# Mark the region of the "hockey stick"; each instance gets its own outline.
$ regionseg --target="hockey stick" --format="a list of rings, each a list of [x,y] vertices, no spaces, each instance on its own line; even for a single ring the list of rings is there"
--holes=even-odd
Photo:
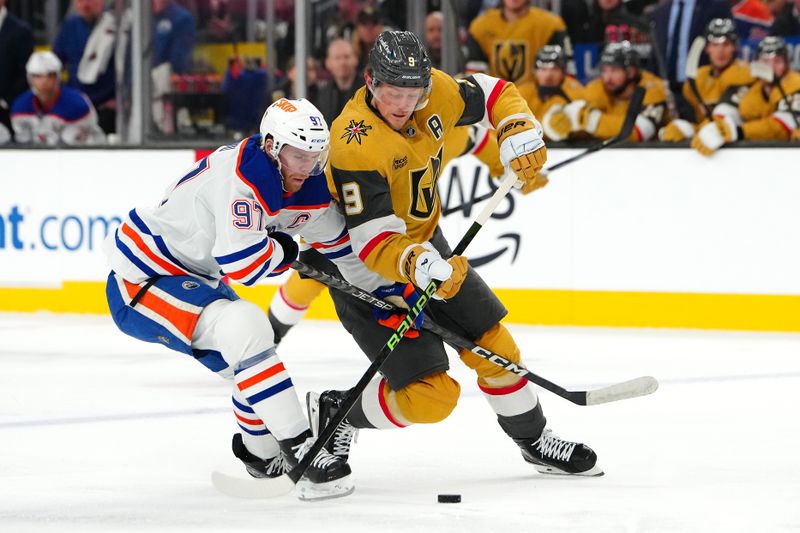
[[[709,120],[714,120],[711,111],[704,102],[697,86],[696,80],[701,56],[706,45],[706,39],[702,36],[697,36],[693,42],[687,54],[685,74],[691,91],[698,102],[699,107],[703,110],[705,117]]]
[[[290,491],[303,475],[310,464],[334,433],[389,356],[438,289],[439,282],[433,279],[421,293],[418,301],[391,335],[387,342],[354,387],[349,392],[343,401],[336,415],[330,420],[301,460],[291,471],[276,478],[243,479],[218,472],[212,472],[212,481],[217,490],[231,496],[241,498],[266,498],[282,495]],[[498,189],[457,245],[452,255],[461,255],[518,179],[514,173],[509,172],[503,179]]]
[[[568,165],[602,149],[624,142],[632,133],[634,129],[637,116],[641,110],[645,94],[645,88],[636,86],[632,94],[627,112],[619,133],[615,136],[588,148],[576,155],[558,163],[541,171],[546,176],[558,169]],[[458,206],[451,207],[442,211],[442,216],[447,216],[474,204],[479,203],[491,197],[494,192],[490,192],[466,203]]]
[[[482,347],[467,339],[433,322],[429,317],[425,317],[422,327],[440,337],[455,349],[467,349],[480,357],[575,404],[583,406],[587,406],[623,400],[651,394],[657,390],[659,384],[655,378],[648,376],[641,377],[593,390],[570,391],[532,372],[520,364],[512,362],[502,356]],[[403,310],[390,303],[374,296],[370,293],[351,284],[344,280],[321,271],[307,264],[296,261],[291,266],[300,273],[316,280],[330,287],[355,297],[377,308],[390,312]]]

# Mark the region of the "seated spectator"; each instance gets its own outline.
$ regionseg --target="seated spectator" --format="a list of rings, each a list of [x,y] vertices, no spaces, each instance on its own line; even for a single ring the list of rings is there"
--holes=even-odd
[[[595,43],[602,44],[606,39],[606,30],[608,26],[614,26],[615,31],[620,23],[615,17],[621,14],[628,14],[622,0],[593,0],[588,3],[584,0],[562,0],[561,15],[566,23],[570,38],[573,43]],[[628,35],[624,35],[621,39],[613,39],[613,41],[624,40],[637,41],[636,36],[630,35],[631,29],[627,29]]]
[[[0,0],[0,145],[10,141],[12,137],[12,130],[9,112],[9,107],[14,100],[28,88],[25,69],[26,62],[33,51],[33,37],[31,29],[25,22],[8,12],[6,5],[6,0]]]
[[[105,132],[110,133],[116,131],[116,112],[114,55],[116,22],[112,13],[104,10],[104,0],[73,0],[73,5],[76,13],[65,18],[53,45],[53,50],[65,66],[68,73],[67,85],[80,91],[87,95],[97,110],[101,127]]]
[[[87,97],[79,91],[70,87],[61,87],[60,80],[62,65],[57,56],[50,51],[34,53],[27,62],[26,71],[32,89],[23,94],[14,101],[11,111],[11,118],[17,142],[56,146],[60,144],[72,145],[93,144],[103,144],[105,137],[97,122],[97,116],[93,107]]]
[[[359,61],[358,66],[359,71],[363,71],[366,66],[368,54],[378,37],[386,28],[382,20],[380,12],[371,7],[367,7],[358,12],[352,38],[352,44]]]
[[[562,112],[565,105],[584,98],[584,87],[574,78],[567,74],[567,56],[559,45],[546,45],[537,52],[535,63],[535,81],[518,85],[519,92],[528,103],[534,115],[540,119],[546,137],[551,140],[558,141],[566,139],[571,133],[571,124],[568,118]]]
[[[501,8],[489,9],[473,20],[469,27],[467,72],[488,72],[490,75],[514,82],[531,82],[533,78],[533,59],[540,48],[547,44],[559,44],[570,58],[572,53],[564,22],[559,16],[542,9],[531,7],[529,0],[502,0]]]
[[[331,124],[341,111],[346,103],[364,83],[363,77],[357,69],[358,60],[355,54],[351,42],[340,38],[331,41],[328,46],[325,62],[325,67],[332,76],[332,81],[320,88],[314,103],[322,113],[327,123]]]
[[[742,0],[735,3],[731,10],[732,15],[737,27],[738,33],[746,39],[761,39],[770,34],[770,30],[773,23],[773,16],[768,7],[760,0]]]
[[[705,50],[711,64],[699,67],[693,89],[689,79],[683,84],[683,96],[693,108],[695,117],[693,121],[678,118],[674,119],[659,132],[659,138],[666,142],[680,142],[692,138],[699,123],[704,122],[709,114],[716,115],[728,107],[736,108],[749,87],[755,81],[751,75],[749,65],[744,61],[737,60],[738,36],[734,22],[730,19],[713,19],[707,28],[705,35],[706,43]]]
[[[441,11],[435,11],[428,14],[425,19],[424,28],[424,40],[433,68],[441,69],[442,55],[442,31],[443,17]]]
[[[564,106],[563,111],[555,113],[552,121],[561,122],[565,118],[557,115],[563,114],[571,121],[570,133],[585,133],[604,140],[611,138],[619,134],[626,115],[632,94],[637,86],[645,89],[643,107],[636,119],[634,131],[629,140],[634,141],[648,141],[654,138],[656,133],[669,119],[667,112],[665,82],[651,73],[641,69],[638,54],[629,42],[625,41],[619,43],[610,43],[604,49],[600,58],[601,76],[587,85],[585,89],[585,100],[579,100]]]
[[[704,155],[711,156],[723,145],[741,140],[786,141],[793,137],[798,126],[798,114],[800,114],[800,73],[790,70],[787,44],[781,37],[772,36],[766,38],[759,43],[755,61],[761,63],[756,71],[760,79],[753,84],[743,98],[737,109],[726,109],[715,113],[714,119],[699,129],[692,141],[692,146]]]
[[[195,35],[195,21],[189,11],[179,5],[173,0],[152,0],[153,24],[153,67],[169,62],[173,74],[183,74],[188,72],[190,68]]]
[[[771,31],[773,35],[787,37],[800,35],[800,0],[788,0],[780,12],[775,19]]]
[[[272,102],[282,98],[293,99],[297,98],[296,85],[296,76],[297,72],[294,56],[287,61],[285,78],[272,93]],[[307,84],[306,91],[306,98],[312,102],[316,101],[318,93],[318,87],[317,83],[318,75],[318,65],[317,60],[313,57],[309,56],[306,60],[306,80]]]

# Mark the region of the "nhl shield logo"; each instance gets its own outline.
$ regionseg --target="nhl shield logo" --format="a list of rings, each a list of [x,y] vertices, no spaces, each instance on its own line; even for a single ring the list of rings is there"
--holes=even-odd
[[[527,43],[523,41],[515,41],[501,41],[495,43],[495,65],[498,77],[508,81],[515,82],[525,76],[528,65]]]
[[[187,290],[191,290],[195,289],[199,287],[199,283],[192,281],[183,281],[181,285],[183,289]]]

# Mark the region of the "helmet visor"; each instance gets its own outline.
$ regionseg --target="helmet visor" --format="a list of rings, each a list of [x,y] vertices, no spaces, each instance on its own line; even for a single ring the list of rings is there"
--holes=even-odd
[[[421,105],[428,94],[428,89],[423,87],[400,87],[382,83],[375,83],[373,82],[370,87],[373,97],[377,100],[386,105],[396,109],[404,109],[410,112],[419,109]]]
[[[281,165],[281,170],[284,175],[289,174],[300,174],[310,176],[321,174],[324,170],[328,159],[329,149],[327,146],[321,151],[307,151],[290,145],[286,145],[280,150],[279,158]]]

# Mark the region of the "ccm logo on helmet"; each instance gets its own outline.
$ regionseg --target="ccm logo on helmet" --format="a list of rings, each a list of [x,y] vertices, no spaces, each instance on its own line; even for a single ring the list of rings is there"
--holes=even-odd
[[[279,99],[274,105],[283,110],[287,112],[293,112],[297,111],[297,107],[290,102],[284,98]]]

